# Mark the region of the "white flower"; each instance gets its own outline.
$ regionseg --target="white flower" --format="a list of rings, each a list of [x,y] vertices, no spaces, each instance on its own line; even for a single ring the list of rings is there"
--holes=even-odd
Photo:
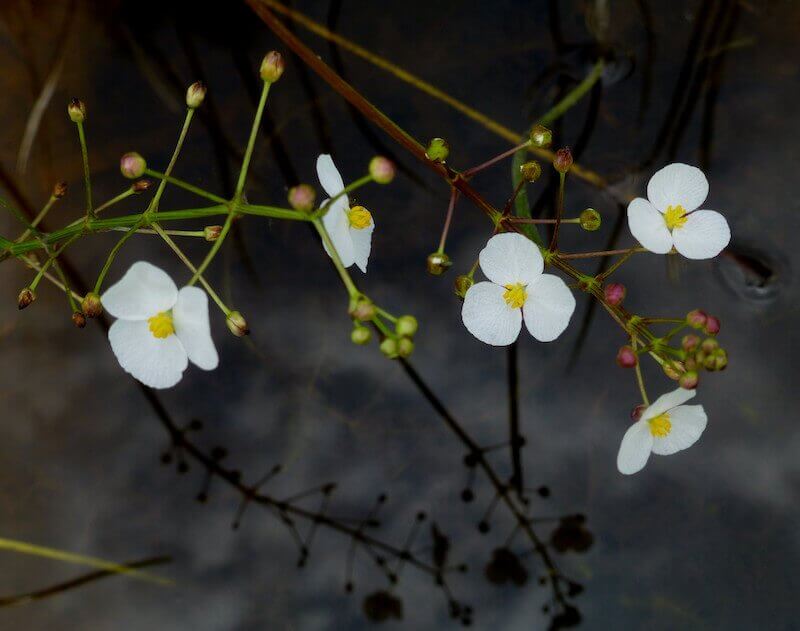
[[[617,467],[621,473],[629,475],[640,471],[648,461],[651,452],[660,455],[669,455],[690,447],[699,439],[707,424],[707,417],[702,405],[681,405],[696,395],[696,391],[679,388],[658,398],[655,402],[644,410],[640,419],[627,430],[622,440],[617,459]]]
[[[493,236],[479,255],[480,267],[490,282],[478,282],[466,292],[462,309],[462,319],[468,331],[481,341],[491,345],[502,346],[513,343],[519,334],[523,317],[528,330],[537,340],[545,342],[555,340],[567,326],[575,308],[575,298],[562,279],[553,275],[543,274],[544,262],[538,247],[526,237],[516,233],[504,233]]]
[[[322,219],[324,226],[343,265],[348,268],[355,263],[361,271],[365,273],[371,248],[371,240],[375,225],[371,213],[362,206],[350,207],[348,195],[341,195],[331,205]],[[331,198],[340,194],[345,187],[341,176],[334,164],[330,155],[323,154],[318,157],[316,165],[318,177],[322,187]],[[327,198],[320,204],[321,208],[328,202]],[[331,253],[326,245],[325,250],[330,255]]]
[[[667,253],[674,247],[681,254],[690,259],[706,259],[715,257],[729,244],[731,234],[727,221],[721,214],[712,210],[697,210],[707,197],[709,186],[707,179],[700,169],[681,163],[673,163],[657,171],[648,182],[647,192],[648,200],[637,198],[630,202],[627,210],[629,227],[634,237],[649,251],[661,254]]]
[[[179,291],[170,277],[162,270],[147,262],[140,261],[133,264],[122,278],[105,292],[101,298],[104,309],[117,319],[109,329],[108,336],[113,351],[122,368],[144,384],[154,388],[169,388],[180,380],[189,360],[203,370],[212,370],[218,366],[218,355],[210,334],[207,294],[199,288],[188,286]]]

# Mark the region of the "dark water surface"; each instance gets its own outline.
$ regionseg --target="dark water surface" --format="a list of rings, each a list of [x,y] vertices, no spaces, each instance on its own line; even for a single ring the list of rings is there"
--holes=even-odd
[[[631,245],[626,226],[614,240],[618,198],[641,194],[652,171],[675,159],[704,167],[712,187],[707,206],[724,212],[733,230],[732,257],[668,267],[661,256],[640,256],[621,273],[631,310],[675,316],[699,306],[719,315],[731,365],[724,373],[704,375],[698,397],[711,419],[699,444],[670,458],[654,458],[641,474],[625,478],[616,471],[615,455],[637,396],[635,382],[613,362],[623,336],[599,310],[580,336],[588,301],[580,295],[574,323],[557,342],[543,346],[523,333],[519,347],[523,469],[532,514],[537,534],[548,543],[561,515],[585,515],[581,527],[557,531],[552,559],[584,593],[565,597],[589,629],[797,629],[799,448],[797,383],[798,249],[800,206],[794,187],[799,163],[797,110],[799,5],[793,2],[391,2],[297,2],[297,8],[514,129],[523,129],[587,74],[600,51],[614,51],[604,83],[555,126],[560,143],[574,145],[580,161],[612,181],[611,194],[574,181],[566,194],[568,208],[596,207],[606,219],[600,233],[563,236],[565,251]],[[31,275],[13,260],[0,264],[0,407],[0,535],[120,562],[169,555],[171,563],[149,569],[176,581],[173,588],[117,576],[0,611],[1,629],[140,630],[362,629],[375,625],[367,617],[389,616],[386,628],[455,629],[446,593],[428,572],[406,564],[393,588],[385,575],[398,572],[398,557],[360,546],[348,579],[349,537],[340,530],[358,526],[385,493],[371,536],[400,550],[415,527],[412,556],[431,565],[449,543],[446,566],[467,565],[467,572],[446,572],[447,587],[475,629],[545,629],[562,606],[543,612],[554,592],[538,580],[547,570],[521,534],[503,505],[484,517],[495,493],[485,477],[462,464],[467,451],[396,363],[350,343],[345,294],[317,240],[304,225],[244,219],[208,275],[250,320],[251,337],[234,339],[215,312],[211,320],[222,363],[212,374],[191,367],[178,387],[157,396],[167,414],[180,428],[199,418],[204,427],[187,435],[206,455],[223,445],[223,465],[251,484],[280,462],[284,470],[261,490],[282,499],[328,483],[337,485],[324,512],[337,525],[319,524],[302,569],[296,535],[273,508],[249,505],[238,530],[231,529],[242,494],[217,476],[205,490],[206,467],[184,452],[161,464],[171,440],[150,399],[120,370],[97,323],[77,332],[59,291],[43,286],[33,307],[18,313],[14,299]],[[116,168],[121,153],[136,148],[159,170],[166,164],[182,117],[183,91],[195,79],[207,81],[211,94],[175,174],[228,195],[252,117],[256,70],[262,54],[280,43],[248,10],[231,1],[202,8],[176,3],[47,3],[46,7],[11,1],[2,3],[2,163],[6,198],[14,185],[38,209],[56,180],[68,179],[72,191],[46,221],[51,228],[77,218],[82,200],[80,158],[64,105],[74,95],[86,100],[96,199],[108,199],[126,187]],[[462,327],[451,279],[469,266],[488,235],[487,222],[472,206],[460,203],[448,247],[457,271],[438,279],[424,273],[425,256],[437,246],[448,190],[375,128],[356,120],[339,97],[293,58],[269,98],[270,131],[259,139],[248,193],[251,201],[282,203],[287,183],[313,181],[316,154],[330,151],[348,180],[360,175],[371,155],[391,149],[405,170],[390,187],[365,188],[357,198],[375,212],[377,226],[368,276],[354,272],[363,289],[388,309],[416,314],[421,323],[413,363],[472,439],[485,446],[508,440],[506,353],[477,342]],[[476,164],[509,145],[463,116],[303,30],[298,32],[326,60],[336,60],[356,87],[417,138],[447,137],[456,168]],[[0,598],[41,589],[82,575],[84,568],[2,551]],[[15,166],[28,115],[57,59],[64,65],[22,175]],[[183,280],[185,271],[157,238],[142,236],[124,249],[110,275],[114,280],[136,259],[146,258]],[[115,236],[83,239],[67,256],[82,278],[92,283]],[[507,163],[477,179],[477,187],[496,204],[509,195]],[[512,473],[506,446],[486,456],[503,480]],[[197,200],[169,188],[162,209],[187,207]],[[318,512],[324,496],[317,492],[290,504]],[[652,370],[650,391],[666,391],[672,384]],[[587,20],[586,10],[608,4],[609,17]],[[11,217],[0,220],[0,235],[17,234]],[[199,261],[207,245],[190,242],[186,250]],[[313,523],[294,518],[301,539]],[[463,489],[472,488],[474,502],[461,501]],[[135,199],[119,214],[142,208]]]

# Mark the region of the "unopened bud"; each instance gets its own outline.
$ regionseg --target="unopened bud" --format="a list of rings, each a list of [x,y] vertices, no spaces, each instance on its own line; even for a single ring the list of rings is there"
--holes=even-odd
[[[612,306],[616,306],[622,303],[626,295],[626,287],[620,283],[612,283],[604,286],[604,296],[606,301]]]
[[[266,54],[262,61],[260,69],[260,75],[263,81],[273,83],[279,80],[283,73],[285,68],[285,63],[282,55],[278,52],[273,50]]]
[[[414,344],[412,340],[408,338],[403,337],[398,341],[397,346],[397,352],[399,356],[404,358],[410,356],[413,352],[414,348]]]
[[[354,327],[351,333],[351,341],[355,344],[359,345],[363,345],[367,344],[370,340],[372,336],[370,329],[364,326],[359,325]]]
[[[239,311],[233,311],[226,317],[226,324],[231,333],[238,337],[242,337],[248,335],[250,331],[247,323],[245,319]]]
[[[397,334],[404,337],[410,337],[414,336],[418,329],[418,323],[415,317],[410,315],[406,315],[399,317],[396,323],[395,328]]]
[[[86,317],[93,318],[98,317],[102,314],[103,310],[101,299],[97,293],[91,292],[86,294],[81,303],[81,310]]]
[[[728,366],[728,361],[727,352],[723,349],[718,349],[714,354],[714,358],[715,362],[714,366],[715,370],[723,370]]]
[[[151,181],[146,179],[142,179],[137,181],[131,186],[131,190],[136,194],[139,194],[148,190],[151,186]]]
[[[396,168],[393,162],[382,156],[374,156],[369,164],[369,172],[375,182],[382,184],[389,184],[394,178],[396,174]]]
[[[556,151],[553,161],[554,168],[560,173],[567,173],[573,164],[573,157],[571,151],[567,146]]]
[[[79,123],[84,121],[86,117],[86,109],[84,104],[80,99],[75,98],[70,101],[68,108],[68,114],[70,119],[74,122]]]
[[[720,322],[718,318],[714,316],[707,315],[706,320],[704,327],[704,332],[709,335],[715,335],[719,333],[720,327]]]
[[[639,421],[644,411],[648,407],[644,404],[640,404],[636,406],[631,410],[630,416],[633,421]]]
[[[700,339],[697,335],[691,334],[683,336],[682,340],[681,345],[684,351],[690,352],[696,349],[700,343]]]
[[[204,235],[204,239],[209,242],[216,241],[219,237],[223,229],[222,225],[211,225],[203,228]]]
[[[128,152],[121,157],[120,162],[120,170],[123,176],[129,179],[135,179],[141,177],[146,169],[146,161],[138,152]]]
[[[689,370],[681,375],[678,380],[679,386],[684,389],[693,390],[691,389],[696,389],[699,382],[699,376],[697,372],[693,370]]]
[[[598,211],[592,208],[587,208],[580,213],[579,220],[580,226],[587,231],[595,231],[600,228],[602,221],[601,216]]]
[[[467,292],[474,284],[474,280],[471,276],[465,275],[460,275],[455,278],[454,284],[454,292],[459,298],[464,299]]]
[[[372,320],[376,314],[376,310],[374,304],[369,299],[361,298],[352,303],[351,304],[349,314],[355,319],[363,322]]]
[[[682,362],[674,361],[668,361],[662,365],[662,369],[665,375],[669,378],[673,380],[678,380],[685,371],[685,367]]]
[[[380,350],[387,358],[393,359],[398,356],[398,345],[397,341],[393,338],[387,337],[380,344]]]
[[[76,327],[81,329],[86,326],[86,318],[83,313],[79,312],[74,312],[72,315],[72,321]]]
[[[18,309],[21,310],[27,307],[36,300],[36,295],[31,289],[27,287],[20,291],[18,298]]]
[[[429,160],[444,163],[449,155],[449,145],[445,139],[436,137],[432,139],[429,143],[426,150],[426,156]]]
[[[523,179],[527,182],[534,182],[538,180],[541,175],[542,170],[539,162],[534,160],[523,163],[520,167],[520,173]]]
[[[452,263],[448,255],[443,252],[434,252],[427,257],[427,271],[433,275],[440,275],[447,271],[451,267]]]
[[[59,199],[63,198],[66,194],[68,189],[67,183],[62,181],[55,184],[52,194],[53,198]]]
[[[197,109],[204,101],[207,91],[206,85],[199,81],[198,81],[189,86],[186,95],[186,104],[189,109]]]
[[[625,368],[631,368],[636,366],[638,362],[638,358],[633,348],[629,346],[622,346],[619,350],[616,357],[616,361],[619,366]]]
[[[546,148],[552,144],[552,131],[543,125],[535,125],[530,132],[530,141],[535,147]]]
[[[697,309],[692,311],[687,314],[686,319],[687,323],[692,327],[696,329],[699,329],[704,327],[707,320],[707,315],[701,310]]]
[[[712,353],[719,348],[719,344],[717,340],[713,338],[706,338],[701,344],[700,349],[707,355]]]
[[[297,211],[306,213],[313,210],[316,196],[315,188],[307,184],[300,184],[290,188],[287,197],[290,206]]]
[[[702,368],[702,364],[701,366],[694,355],[688,355],[683,361],[685,367],[687,371],[694,371],[699,369],[697,368]]]

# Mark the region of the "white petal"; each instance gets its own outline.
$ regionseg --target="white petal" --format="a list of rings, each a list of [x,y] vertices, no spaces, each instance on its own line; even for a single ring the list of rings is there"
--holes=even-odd
[[[649,425],[644,421],[638,421],[627,430],[622,440],[617,458],[617,466],[619,471],[624,474],[629,475],[638,472],[644,467],[648,460],[653,446],[653,437],[650,431]]]
[[[109,330],[108,335],[113,352],[123,369],[144,384],[153,388],[169,388],[179,382],[188,364],[187,354],[177,336],[171,335],[165,338],[155,338],[150,331],[148,322],[144,320],[134,321],[121,319],[114,322]]]
[[[504,287],[488,282],[479,282],[471,287],[466,293],[462,309],[462,319],[467,330],[484,343],[496,346],[503,346],[511,344],[517,339],[521,326],[522,315],[520,309],[510,307],[503,298]]]
[[[728,245],[731,235],[729,226],[724,216],[714,210],[698,210],[688,215],[686,223],[680,227],[676,227],[672,233],[676,250],[685,257],[692,259],[706,259],[715,257]]]
[[[692,405],[690,406],[678,406],[669,411],[671,427],[670,432],[666,437],[654,437],[652,452],[660,455],[669,455],[690,447],[699,439],[707,424],[707,416],[702,405]]]
[[[696,209],[705,201],[710,187],[707,180],[701,169],[681,163],[674,163],[666,166],[655,173],[648,182],[647,195],[650,202],[661,212],[665,212],[668,206],[682,206],[687,213]]]
[[[316,166],[318,177],[322,187],[331,198],[340,193],[345,187],[341,176],[334,164],[330,155],[326,154],[321,154],[317,159]]]
[[[140,261],[133,264],[119,281],[107,289],[101,298],[102,304],[106,312],[115,317],[130,320],[144,320],[160,312],[167,311],[173,307],[177,298],[178,290],[171,278],[161,269],[145,261]]]
[[[371,249],[372,234],[376,226],[373,220],[368,227],[361,229],[350,228],[350,235],[352,244],[353,256],[354,261],[358,268],[365,274],[367,270],[367,265]]]
[[[679,388],[663,395],[662,395],[643,411],[641,418],[643,420],[648,420],[656,417],[673,408],[682,404],[696,396],[696,390]]]
[[[182,344],[191,362],[205,370],[213,370],[218,366],[219,358],[210,331],[207,293],[200,288],[187,286],[182,288],[179,292],[177,301],[173,309],[173,321],[176,335]]]
[[[342,263],[346,267],[350,267],[354,262],[354,252],[348,216],[347,217],[348,203],[347,198],[340,198],[332,204],[322,219],[323,224]],[[330,257],[331,253],[327,245],[323,241],[324,248]]]
[[[526,285],[530,283],[542,273],[544,266],[543,259],[538,247],[529,239],[518,233],[503,233],[491,237],[479,255],[480,266],[485,276],[494,283],[501,285],[520,283]]]
[[[576,302],[574,296],[562,279],[550,274],[542,274],[527,288],[528,296],[523,308],[523,313],[526,326],[533,337],[542,342],[548,342],[557,338],[567,327],[575,308]]]
[[[636,198],[629,203],[627,211],[629,228],[633,236],[649,251],[660,254],[664,254],[670,251],[673,245],[673,238],[665,222],[664,215],[649,202],[642,198]]]

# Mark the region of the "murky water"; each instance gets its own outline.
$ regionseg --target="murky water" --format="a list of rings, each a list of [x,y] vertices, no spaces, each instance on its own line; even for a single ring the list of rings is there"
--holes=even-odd
[[[147,568],[176,581],[172,588],[116,576],[0,610],[0,629],[228,630],[369,628],[381,617],[393,628],[456,628],[448,600],[460,602],[459,616],[480,629],[545,629],[563,608],[539,579],[548,570],[495,496],[486,476],[463,463],[470,449],[442,420],[398,364],[350,343],[345,294],[315,238],[305,226],[245,218],[209,275],[250,322],[253,334],[245,342],[229,335],[220,317],[211,321],[222,364],[214,374],[191,369],[177,388],[157,395],[166,417],[118,367],[99,325],[76,331],[60,293],[48,287],[24,313],[13,302],[30,275],[11,260],[0,265],[1,380],[0,536],[123,562],[168,556],[170,563]],[[651,314],[680,314],[699,306],[720,315],[731,366],[723,373],[703,375],[699,397],[711,420],[699,444],[628,479],[616,472],[615,455],[638,391],[631,377],[613,364],[620,330],[599,311],[582,324],[589,303],[581,297],[573,326],[555,343],[542,346],[524,335],[519,346],[522,467],[533,526],[576,593],[563,595],[588,629],[790,629],[796,627],[799,554],[796,360],[798,202],[792,187],[798,152],[796,3],[610,3],[608,19],[585,19],[585,3],[509,2],[299,2],[296,7],[514,129],[522,129],[586,74],[603,47],[615,60],[598,89],[555,126],[559,139],[576,147],[580,162],[609,178],[618,197],[641,193],[652,170],[674,159],[704,166],[712,186],[707,205],[726,213],[734,234],[731,257],[668,269],[661,257],[643,256],[622,271],[632,308]],[[74,220],[82,199],[79,151],[63,106],[73,95],[85,99],[96,198],[108,199],[126,187],[116,168],[121,153],[136,148],[158,169],[166,163],[180,123],[183,91],[195,79],[207,81],[211,94],[175,174],[227,195],[251,121],[255,72],[263,52],[280,44],[246,8],[134,3],[112,7],[79,5],[67,23],[68,2],[33,9],[22,1],[2,3],[4,194],[12,198],[9,182],[37,209],[58,179],[69,180],[71,192],[47,220],[50,228]],[[257,145],[250,200],[282,203],[287,183],[314,180],[313,160],[322,150],[333,153],[347,180],[359,176],[372,155],[390,148],[406,172],[389,187],[366,188],[357,197],[375,211],[378,226],[364,290],[393,311],[415,313],[421,323],[413,364],[470,438],[483,446],[508,441],[505,352],[479,344],[462,327],[450,277],[426,276],[424,258],[437,244],[447,200],[447,189],[373,127],[357,122],[336,94],[293,59],[269,99],[270,128]],[[342,52],[344,76],[417,138],[447,137],[456,167],[475,165],[508,145],[453,111]],[[3,551],[0,598],[45,589],[84,574],[78,567]],[[566,236],[566,251],[632,243],[626,228],[613,239],[618,206],[611,195],[574,181],[566,196],[569,208],[596,207],[606,218],[601,233]],[[460,203],[448,248],[458,271],[468,268],[488,234],[486,221],[473,207]],[[133,239],[113,267],[112,278],[143,256],[182,278],[183,269],[156,237]],[[17,168],[19,148],[33,103],[60,58],[63,66],[28,159]],[[91,283],[115,237],[106,235],[82,240],[67,257],[82,278]],[[233,530],[242,497],[231,470],[249,487],[278,464],[283,468],[259,490],[291,507],[250,504]],[[206,485],[207,468],[190,449],[173,450],[165,419],[188,432],[179,435],[228,473]],[[476,180],[486,197],[500,204],[509,194],[505,164]],[[511,474],[509,448],[501,447],[485,457],[503,480]],[[197,200],[170,189],[162,207],[187,207]],[[298,31],[326,59],[337,59],[324,39]],[[352,531],[360,529],[370,537],[348,562]],[[298,567],[313,524],[296,509],[324,514]],[[294,498],[331,482],[336,491]],[[653,370],[650,389],[671,387]],[[434,579],[438,567],[444,567],[448,593]],[[206,246],[187,244],[189,254],[198,261]],[[424,567],[400,563],[404,548]],[[4,218],[0,235],[16,233],[11,218]],[[120,214],[141,208],[135,199]]]

